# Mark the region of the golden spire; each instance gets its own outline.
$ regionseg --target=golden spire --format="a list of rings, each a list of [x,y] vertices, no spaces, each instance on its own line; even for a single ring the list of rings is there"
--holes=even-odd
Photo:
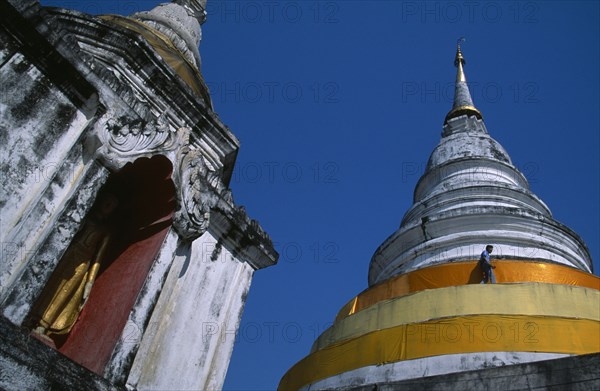
[[[455,90],[453,106],[452,108],[445,118],[445,124],[452,118],[453,118],[463,115],[475,115],[477,118],[482,119],[482,113],[475,107],[469,91],[466,78],[463,67],[466,62],[463,56],[460,45],[465,40],[462,36],[457,43],[457,49],[454,64],[457,68],[457,73],[455,85]]]
[[[465,38],[462,38],[458,40],[457,45],[457,49],[455,58],[454,63],[455,67],[457,67],[457,73],[456,82],[466,82],[466,78],[464,72],[463,65],[467,63],[466,62],[462,54],[460,46],[461,40]]]

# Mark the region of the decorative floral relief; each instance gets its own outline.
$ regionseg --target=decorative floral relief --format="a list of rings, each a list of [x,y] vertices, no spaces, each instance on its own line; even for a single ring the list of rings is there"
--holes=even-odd
[[[180,235],[186,239],[193,239],[203,234],[208,227],[211,208],[215,207],[220,199],[225,200],[228,204],[233,205],[233,199],[230,191],[222,182],[220,173],[209,169],[200,150],[191,148],[189,141],[190,130],[186,128],[179,129],[182,146],[177,153],[177,161],[178,167],[175,168],[174,179],[179,189],[179,207],[174,217],[174,224]]]
[[[164,114],[153,120],[149,121],[141,119],[131,120],[125,117],[110,118],[106,123],[105,127],[101,133],[100,138],[104,145],[108,147],[106,151],[110,154],[124,155],[131,156],[168,151],[173,149],[177,144],[176,132],[171,131]]]
[[[266,236],[260,227],[258,223],[248,218],[243,207],[236,207],[231,192],[222,181],[222,172],[211,170],[201,152],[189,143],[191,128],[181,128],[174,132],[170,131],[167,123],[159,117],[156,121],[151,122],[137,121],[131,121],[124,117],[112,118],[107,121],[101,136],[104,145],[102,153],[106,159],[117,167],[139,156],[143,156],[176,151],[175,156],[171,154],[174,164],[173,179],[178,190],[178,209],[173,217],[174,226],[182,237],[187,240],[192,240],[202,235],[208,227],[211,210],[219,205],[243,220],[261,236]]]

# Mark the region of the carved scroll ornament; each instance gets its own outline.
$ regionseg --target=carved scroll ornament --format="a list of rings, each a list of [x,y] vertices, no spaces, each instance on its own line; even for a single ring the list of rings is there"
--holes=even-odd
[[[174,215],[174,226],[184,239],[192,240],[203,234],[209,226],[210,211],[222,200],[233,206],[233,199],[230,191],[221,180],[221,175],[208,167],[199,149],[191,149],[189,142],[189,129],[179,129],[184,139],[177,155],[178,167],[175,168],[174,179],[179,190],[179,208]]]
[[[106,149],[107,155],[128,156],[133,156],[158,153],[171,150],[176,146],[177,142],[176,132],[170,130],[167,120],[162,115],[150,121],[140,119],[134,120],[130,120],[123,116],[108,119],[104,128],[100,133],[100,138]]]

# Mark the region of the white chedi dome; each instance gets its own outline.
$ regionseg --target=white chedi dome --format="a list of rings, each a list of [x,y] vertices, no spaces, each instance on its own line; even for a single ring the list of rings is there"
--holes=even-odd
[[[378,248],[372,258],[369,270],[369,286],[375,285],[396,275],[435,265],[477,259],[484,246],[489,243],[495,244],[497,257],[519,260],[530,260],[567,265],[589,272],[593,263],[583,240],[572,230],[553,219],[550,209],[530,190],[526,178],[512,163],[507,151],[489,135],[482,120],[473,115],[464,114],[447,120],[444,129],[442,140],[432,153],[425,172],[416,185],[413,206],[406,212],[399,229]]]

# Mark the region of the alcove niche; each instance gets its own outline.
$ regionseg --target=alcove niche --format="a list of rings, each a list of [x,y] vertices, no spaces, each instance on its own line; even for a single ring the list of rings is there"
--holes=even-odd
[[[141,289],[172,223],[172,218],[175,208],[175,187],[171,177],[173,167],[169,159],[161,155],[150,157],[139,158],[132,163],[128,163],[120,170],[111,174],[96,196],[95,202],[70,245],[74,247],[81,238],[84,225],[98,207],[103,197],[109,194],[117,200],[117,206],[111,214],[109,226],[110,240],[89,296],[76,321],[67,334],[50,334],[51,342],[46,338],[46,343],[74,361],[96,373],[101,375],[121,334],[138,335],[141,331],[126,322]],[[62,258],[47,284],[65,277],[60,275]],[[44,289],[32,312],[31,317],[49,293]],[[69,254],[68,248],[64,254]]]

